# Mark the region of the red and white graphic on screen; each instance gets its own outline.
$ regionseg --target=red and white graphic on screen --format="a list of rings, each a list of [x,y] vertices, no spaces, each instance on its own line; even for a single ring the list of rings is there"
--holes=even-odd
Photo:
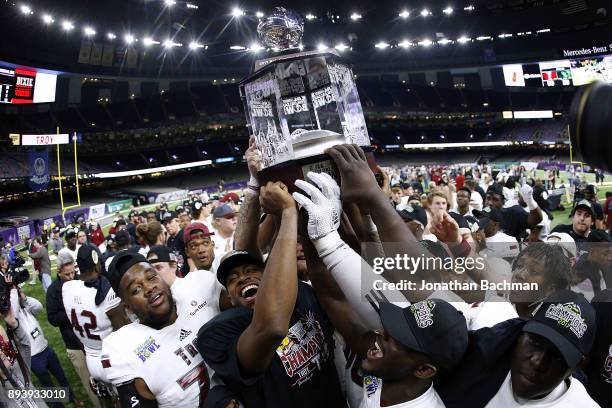
[[[12,101],[13,104],[29,104],[33,103],[34,95],[34,90],[36,74],[36,71],[22,68],[17,68],[19,69],[15,69],[15,86],[14,93]]]

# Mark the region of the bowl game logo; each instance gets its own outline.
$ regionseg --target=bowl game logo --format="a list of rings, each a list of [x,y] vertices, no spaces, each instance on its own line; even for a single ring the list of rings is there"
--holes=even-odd
[[[561,326],[566,329],[569,329],[576,337],[581,338],[583,337],[588,327],[581,315],[581,311],[579,306],[572,302],[562,304],[553,304],[549,306],[544,317],[554,320]]]
[[[310,311],[290,328],[287,336],[277,348],[276,353],[280,358],[286,372],[289,377],[297,377],[292,385],[301,385],[311,378],[315,370],[320,370],[323,364],[327,359],[329,355],[325,341],[324,334],[320,325],[312,313]]]
[[[425,328],[432,325],[434,323],[433,318],[433,311],[435,307],[435,302],[431,301],[424,301],[413,304],[409,307],[414,316],[418,327],[421,328]]]

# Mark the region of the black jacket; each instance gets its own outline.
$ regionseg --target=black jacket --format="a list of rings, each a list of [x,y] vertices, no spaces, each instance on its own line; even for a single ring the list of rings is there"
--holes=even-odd
[[[66,314],[62,298],[62,287],[63,283],[58,277],[49,287],[46,294],[46,307],[48,320],[51,325],[59,328],[64,342],[67,349],[76,350],[82,350],[83,348],[82,344],[75,334],[70,320]]]

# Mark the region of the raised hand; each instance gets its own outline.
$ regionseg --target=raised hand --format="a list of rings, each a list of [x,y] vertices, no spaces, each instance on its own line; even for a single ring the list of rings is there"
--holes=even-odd
[[[463,238],[459,231],[459,227],[456,221],[445,212],[441,212],[433,215],[431,222],[428,226],[430,232],[436,236],[441,242],[448,243],[461,243]]]
[[[262,161],[262,156],[261,151],[257,148],[255,136],[250,136],[248,149],[245,152],[245,158],[247,162],[248,167],[251,178],[248,184],[254,187],[259,187],[259,183],[257,177],[257,173],[261,170],[263,166]]]
[[[295,208],[295,202],[288,190],[286,185],[281,182],[268,182],[265,186],[261,188],[260,201],[261,206],[267,213],[279,215],[286,209]]]
[[[341,179],[341,197],[344,202],[353,202],[357,204],[362,211],[367,210],[372,203],[373,199],[383,194],[377,183],[373,173],[368,164],[363,150],[358,145],[337,145],[325,151],[334,161],[340,173]]]
[[[294,185],[299,188],[307,194],[310,198],[298,192],[293,193],[293,197],[309,214],[307,227],[308,235],[311,239],[316,240],[337,231],[340,223],[340,218],[342,211],[342,205],[340,201],[340,190],[336,182],[327,174],[309,172],[306,177],[318,186],[315,186],[303,180],[297,180]]]

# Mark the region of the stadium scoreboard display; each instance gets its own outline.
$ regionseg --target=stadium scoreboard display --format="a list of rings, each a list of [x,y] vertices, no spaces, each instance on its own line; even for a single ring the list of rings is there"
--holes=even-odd
[[[23,104],[44,103],[55,102],[57,75],[41,72],[37,69],[22,67],[14,68],[9,68],[0,66],[0,103],[9,104]]]
[[[503,65],[503,70],[505,85],[511,87],[558,87],[581,86],[597,80],[612,83],[612,55],[605,55],[579,59],[551,61],[527,64],[519,64]]]

